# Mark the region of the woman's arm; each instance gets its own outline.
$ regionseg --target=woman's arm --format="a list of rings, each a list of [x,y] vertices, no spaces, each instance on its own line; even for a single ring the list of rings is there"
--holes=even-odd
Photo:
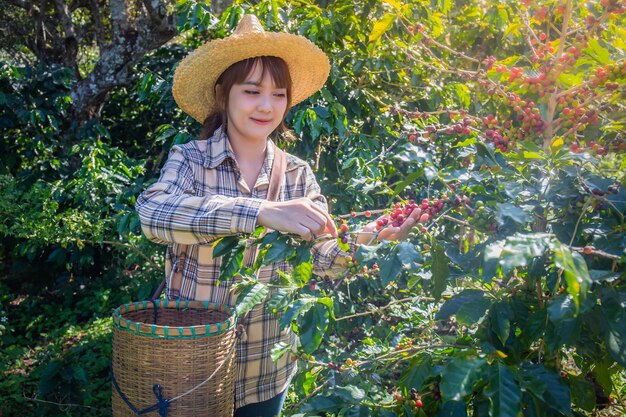
[[[204,196],[196,196],[195,181],[191,167],[184,154],[183,148],[175,145],[170,152],[168,159],[163,168],[159,180],[143,192],[138,198],[136,206],[144,234],[152,241],[159,243],[206,244],[222,236],[240,233],[253,233],[256,227],[260,208],[263,201],[259,199],[243,197],[227,197],[218,195]]]

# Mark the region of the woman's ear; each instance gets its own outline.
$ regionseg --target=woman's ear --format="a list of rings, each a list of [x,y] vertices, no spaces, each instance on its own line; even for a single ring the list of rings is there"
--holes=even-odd
[[[216,84],[215,87],[215,93],[216,101],[219,102],[222,100],[223,100],[222,93],[223,95],[223,89],[221,84]]]

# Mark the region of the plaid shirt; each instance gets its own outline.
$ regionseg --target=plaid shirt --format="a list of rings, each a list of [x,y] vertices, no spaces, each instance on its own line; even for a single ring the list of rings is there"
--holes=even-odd
[[[194,141],[172,148],[158,180],[138,197],[136,208],[146,237],[154,242],[168,244],[165,269],[168,280],[166,294],[169,299],[193,299],[234,305],[237,297],[229,290],[233,280],[217,283],[220,271],[221,257],[213,259],[211,243],[222,236],[254,232],[261,203],[267,196],[275,145],[268,139],[266,158],[254,188],[250,191],[239,169],[226,134],[219,129],[207,140]],[[268,400],[286,389],[296,370],[296,365],[287,354],[276,362],[271,361],[270,350],[277,342],[285,342],[295,346],[296,338],[289,328],[281,332],[279,326],[280,318],[260,304],[249,313],[244,322],[248,340],[238,342],[237,351],[236,407]],[[297,157],[287,154],[287,164],[283,185],[277,201],[308,197],[327,211],[327,205],[309,165]],[[314,272],[319,275],[335,276],[345,269],[346,253],[339,248],[334,239],[317,243],[313,249]],[[262,282],[268,282],[277,275],[277,270],[288,271],[290,267],[283,261],[260,268],[257,278]],[[255,257],[256,247],[250,245],[244,253],[244,266],[252,267]],[[171,289],[172,270],[182,271],[180,290]]]

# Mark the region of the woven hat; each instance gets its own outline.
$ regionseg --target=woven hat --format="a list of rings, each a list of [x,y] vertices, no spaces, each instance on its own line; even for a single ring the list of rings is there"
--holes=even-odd
[[[211,114],[217,111],[214,85],[220,75],[233,64],[244,59],[260,56],[272,56],[282,58],[287,64],[292,81],[292,95],[291,104],[294,105],[304,100],[317,91],[323,86],[328,76],[330,68],[329,60],[323,51],[303,36],[286,33],[265,31],[255,15],[245,15],[231,36],[210,41],[197,48],[180,62],[174,75],[172,91],[175,100],[182,110],[201,123]]]

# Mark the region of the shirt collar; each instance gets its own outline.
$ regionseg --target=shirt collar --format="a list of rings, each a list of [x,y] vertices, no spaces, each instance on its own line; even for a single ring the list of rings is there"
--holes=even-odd
[[[225,159],[229,158],[235,160],[227,135],[223,130],[222,125],[217,129],[216,129],[213,135],[207,139],[207,143],[206,154],[204,163],[204,167],[213,169],[222,163]]]
[[[236,163],[236,160],[227,135],[222,126],[220,126],[211,137],[207,138],[207,149],[204,163],[204,167],[212,169],[217,167],[225,160],[229,158]],[[274,158],[274,145],[272,140],[268,138],[266,150],[266,158],[258,177],[257,186],[269,182],[270,176]]]

